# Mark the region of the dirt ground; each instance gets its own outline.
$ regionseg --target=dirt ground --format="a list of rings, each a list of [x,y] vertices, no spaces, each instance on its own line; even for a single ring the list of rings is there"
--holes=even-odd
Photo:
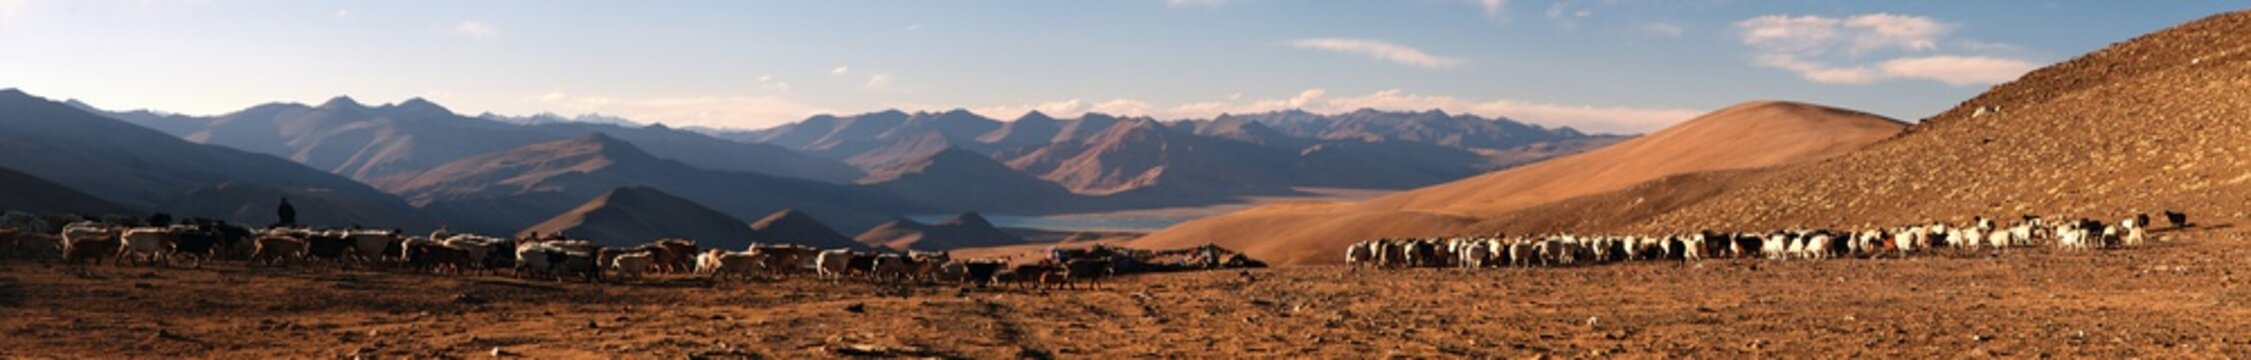
[[[198,269],[95,266],[90,277],[36,261],[0,260],[0,358],[486,358],[494,353],[533,358],[625,357],[818,358],[863,355],[959,358],[1141,358],[1612,357],[1784,357],[1982,358],[2083,357],[2221,358],[2251,356],[2251,289],[2233,275],[2251,268],[2242,229],[2162,232],[2175,241],[2144,248],[2098,252],[2022,250],[2002,254],[1812,261],[1733,260],[1533,269],[1358,271],[1342,267],[1309,267],[1120,277],[1093,290],[966,290],[949,284],[903,287],[803,279],[718,282],[674,277],[631,286],[299,268],[248,268],[226,263]]]

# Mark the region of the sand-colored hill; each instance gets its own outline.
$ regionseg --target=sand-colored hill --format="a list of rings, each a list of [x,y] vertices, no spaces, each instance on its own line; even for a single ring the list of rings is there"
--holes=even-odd
[[[1763,101],[1740,104],[1706,114],[1652,134],[1589,152],[1356,203],[1306,203],[1264,207],[1177,225],[1135,241],[1136,246],[1179,247],[1213,242],[1277,264],[1341,262],[1342,247],[1353,242],[1384,237],[1449,235],[1478,230],[1476,224],[1512,211],[1578,197],[1622,190],[1641,183],[1679,174],[1779,166],[1827,159],[1897,134],[1905,124],[1875,115],[1802,103]]]
[[[996,227],[976,212],[960,214],[951,219],[934,224],[923,224],[909,220],[901,219],[878,226],[856,237],[854,241],[869,246],[905,250],[939,251],[972,247],[989,247],[1025,243],[1024,239]]]
[[[649,187],[621,187],[604,194],[576,208],[516,233],[519,237],[533,233],[544,234],[561,233],[573,238],[587,239],[604,246],[633,246],[667,238],[684,238],[693,240],[705,247],[739,249],[747,247],[754,231],[742,221],[686,200]]]
[[[2251,130],[2251,54],[2251,13],[2238,12],[2213,16],[2133,39],[2027,74],[1924,121],[1905,135],[1829,161],[1792,168],[1768,180],[1657,218],[1636,230],[1659,231],[1701,228],[1761,228],[1777,226],[1853,226],[1967,218],[1975,215],[2012,218],[2019,214],[2104,217],[2111,220],[2129,213],[2181,208],[2221,224],[2240,220],[2251,194]]]

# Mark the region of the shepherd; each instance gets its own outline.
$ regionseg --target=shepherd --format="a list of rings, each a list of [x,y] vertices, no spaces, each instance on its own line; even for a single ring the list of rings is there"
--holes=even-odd
[[[295,227],[297,223],[296,220],[297,213],[295,208],[284,196],[280,201],[277,211],[279,222],[275,227]]]

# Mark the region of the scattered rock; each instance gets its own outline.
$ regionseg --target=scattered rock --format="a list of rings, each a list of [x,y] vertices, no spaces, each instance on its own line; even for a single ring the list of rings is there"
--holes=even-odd
[[[866,309],[865,303],[855,303],[845,307],[844,310],[848,312],[855,313],[864,313]]]

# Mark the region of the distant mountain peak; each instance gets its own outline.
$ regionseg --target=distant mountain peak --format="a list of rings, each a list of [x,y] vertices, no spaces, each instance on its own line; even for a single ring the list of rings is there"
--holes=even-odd
[[[348,95],[341,95],[332,98],[322,103],[319,107],[329,109],[351,109],[363,108],[367,107]]]
[[[1033,120],[1038,121],[1055,121],[1056,119],[1037,110],[1032,110],[1018,117],[1015,121]]]
[[[978,228],[988,228],[994,226],[989,220],[976,212],[964,212],[952,218],[936,224],[942,226],[966,226]]]
[[[442,106],[421,97],[414,97],[392,106],[390,108],[417,113],[433,113],[452,114],[452,111]]]

